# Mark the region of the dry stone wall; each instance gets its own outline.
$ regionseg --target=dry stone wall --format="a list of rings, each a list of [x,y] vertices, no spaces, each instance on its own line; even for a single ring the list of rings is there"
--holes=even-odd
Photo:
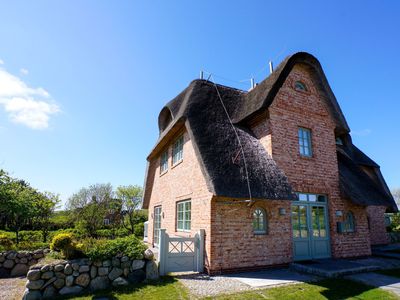
[[[110,259],[99,261],[92,261],[86,258],[67,261],[62,261],[54,264],[40,265],[32,266],[27,274],[27,280],[26,289],[23,300],[49,299],[57,296],[72,295],[79,294],[88,291],[92,292],[113,287],[125,286],[134,283],[139,283],[145,280],[155,280],[159,277],[157,265],[153,259],[154,257],[153,253],[148,249],[145,253],[143,259],[137,259],[133,260],[126,256],[117,256]]]
[[[30,266],[37,264],[40,259],[44,257],[49,250],[47,249],[41,249],[33,251],[20,251],[18,252],[14,251],[0,252],[0,277],[11,277],[22,276],[26,275],[28,271]]]

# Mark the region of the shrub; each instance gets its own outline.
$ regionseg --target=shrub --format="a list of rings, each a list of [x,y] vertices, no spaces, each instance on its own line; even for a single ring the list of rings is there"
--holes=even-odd
[[[41,231],[20,231],[19,234],[20,241],[33,242],[40,242],[43,240],[43,236]]]
[[[16,250],[30,250],[45,249],[49,248],[49,244],[48,243],[38,242],[31,242],[23,241],[16,245]]]
[[[77,245],[75,241],[74,240],[74,236],[70,233],[61,233],[54,236],[50,245],[50,249],[56,251],[61,251],[61,252],[65,258],[70,259],[79,257],[83,256],[82,252],[76,247]]]
[[[14,243],[12,239],[8,236],[4,234],[0,234],[0,245],[1,249],[5,250],[9,250],[13,249],[14,245]]]
[[[63,251],[72,247],[73,241],[73,235],[69,233],[60,233],[53,237],[52,241],[50,245],[51,250],[59,251]]]
[[[145,223],[141,222],[134,225],[134,233],[136,237],[142,238],[144,235],[144,224]]]
[[[124,237],[130,235],[130,233],[128,229],[124,228],[117,228],[115,229],[101,229],[96,231],[97,237],[100,238],[104,238],[111,239],[119,237]]]
[[[146,248],[142,241],[132,235],[127,237],[114,239],[115,240],[101,240],[89,239],[85,240],[83,248],[85,253],[90,259],[95,260],[100,260],[109,259],[119,254],[128,256],[132,259],[141,259]]]

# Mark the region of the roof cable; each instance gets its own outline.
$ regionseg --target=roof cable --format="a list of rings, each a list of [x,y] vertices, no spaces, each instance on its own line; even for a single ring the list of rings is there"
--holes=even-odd
[[[226,115],[233,129],[239,144],[242,154],[244,165],[245,172],[246,174],[247,184],[249,195],[250,204],[249,205],[253,202],[248,172],[247,163],[243,147],[238,133],[236,128],[233,123],[227,110],[220,93],[218,88],[215,82],[214,78],[211,73],[209,77],[210,78],[212,79],[211,83],[212,82],[216,90],[218,97]]]

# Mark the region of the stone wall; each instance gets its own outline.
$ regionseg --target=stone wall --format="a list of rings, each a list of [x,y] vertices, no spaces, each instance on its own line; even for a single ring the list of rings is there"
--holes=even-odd
[[[32,266],[27,274],[27,279],[26,290],[23,299],[26,300],[47,299],[59,296],[80,294],[86,291],[92,292],[113,287],[125,286],[131,283],[138,283],[147,280],[153,280],[158,279],[158,267],[153,258],[153,253],[148,249],[145,253],[143,259],[137,259],[133,260],[126,256],[117,256],[109,260],[97,261],[92,261],[86,258],[66,261],[62,261],[52,264]]]
[[[18,252],[14,251],[0,252],[0,277],[11,277],[22,276],[26,275],[28,271],[30,266],[34,265],[50,250],[46,249],[44,250],[42,249],[32,251],[20,251]]]

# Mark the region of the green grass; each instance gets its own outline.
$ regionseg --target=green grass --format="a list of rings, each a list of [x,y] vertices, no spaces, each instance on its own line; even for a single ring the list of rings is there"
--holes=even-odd
[[[385,270],[375,271],[375,273],[377,273],[389,276],[400,278],[400,270],[398,267],[397,269],[393,269]]]
[[[341,299],[374,300],[383,300],[400,299],[395,295],[383,290],[367,286],[363,284],[341,279],[329,279],[313,283],[296,284],[287,286],[268,289],[256,290],[250,292],[240,293],[232,295],[225,295],[213,298],[206,298],[209,299],[223,300],[232,299],[267,299],[292,300],[304,299],[317,300],[322,299],[337,300]]]
[[[308,299],[313,300],[326,299],[333,300],[338,299],[377,300],[383,300],[400,299],[393,294],[386,291],[343,279],[330,279],[312,283],[297,284],[267,289],[256,290],[240,293],[203,298],[212,300],[249,299],[289,300]],[[115,291],[105,291],[97,293],[93,295],[85,295],[80,297],[68,298],[60,298],[64,299],[89,300],[104,297],[113,300],[130,300],[135,299],[146,300],[155,299],[159,300],[168,299],[188,300],[199,299],[189,293],[185,287],[176,279],[172,277],[164,277],[158,282],[149,285],[140,284]]]
[[[130,300],[134,299],[147,300],[151,300],[155,299],[160,300],[168,300],[173,299],[182,300],[191,299],[188,292],[178,280],[172,277],[163,277],[160,281],[148,284],[142,284],[132,285],[125,288],[121,288],[117,290],[111,291],[104,291],[93,294],[80,296],[81,297],[69,297],[56,298],[59,299],[65,299],[88,300],[94,299],[102,297],[106,297],[111,300]]]

